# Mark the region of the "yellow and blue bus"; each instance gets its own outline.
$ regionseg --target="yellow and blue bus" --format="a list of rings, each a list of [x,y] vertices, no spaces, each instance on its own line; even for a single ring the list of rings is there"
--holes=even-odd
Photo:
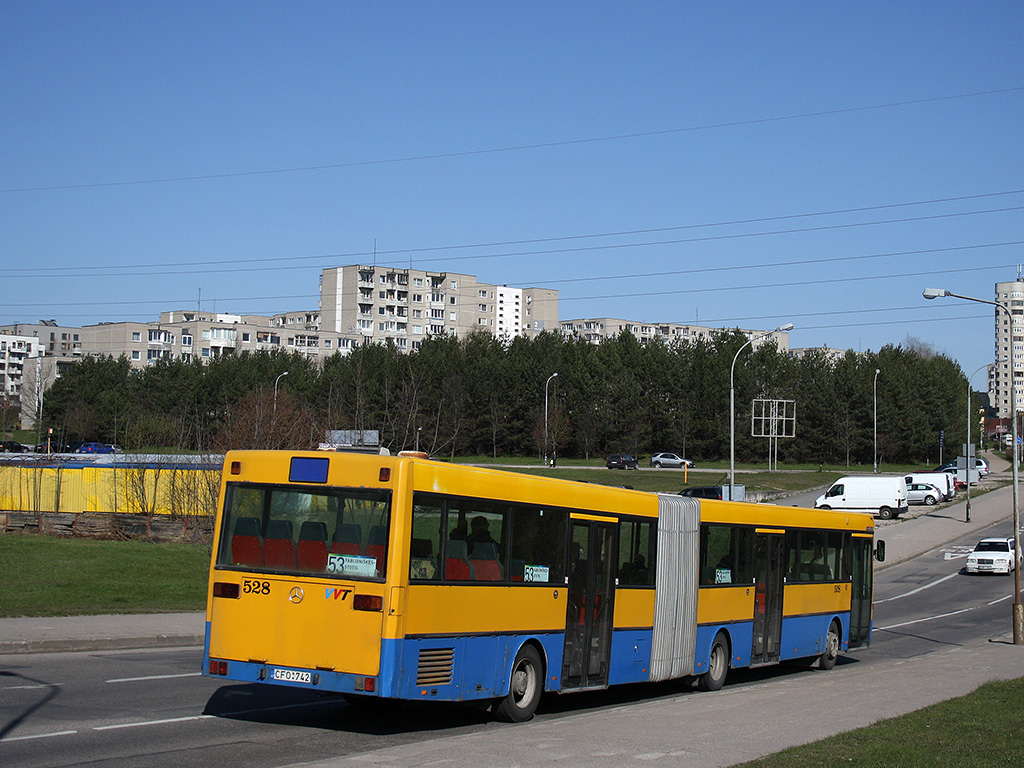
[[[213,551],[207,609],[204,674],[230,680],[268,683],[342,694],[350,700],[386,699],[493,703],[493,715],[508,722],[531,719],[542,692],[588,691],[620,684],[693,677],[705,691],[721,688],[728,670],[803,658],[830,669],[841,651],[870,644],[874,518],[864,514],[680,497],[434,461],[422,455],[379,456],[336,452],[237,451],[226,455]]]

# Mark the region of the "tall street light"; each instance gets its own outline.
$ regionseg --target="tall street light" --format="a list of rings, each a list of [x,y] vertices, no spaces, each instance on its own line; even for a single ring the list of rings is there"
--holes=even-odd
[[[967,481],[966,486],[966,495],[965,522],[971,522],[970,474],[973,467],[970,453],[971,443],[971,422],[973,418],[971,403],[972,395],[971,379],[981,370],[988,367],[988,363],[977,368],[968,378],[967,385],[967,431],[965,455],[966,477]],[[1009,358],[1007,355],[998,359],[996,363],[1006,362]]]
[[[734,372],[736,363],[742,350],[756,341],[760,340],[779,332],[788,332],[794,328],[793,323],[787,323],[772,330],[750,338],[736,351],[730,370],[730,487],[729,500],[735,500],[735,397]]]
[[[548,466],[548,385],[552,379],[558,376],[557,371],[548,377],[545,383],[545,415],[544,438],[544,462],[545,466]]]
[[[876,369],[874,374],[873,389],[874,416],[873,437],[873,472],[878,473],[877,446],[877,379],[881,369]]]
[[[274,390],[273,411],[275,418],[276,416],[277,402],[278,384],[281,378],[288,375],[290,371],[284,371],[276,377],[274,385]]]
[[[1020,602],[1021,594],[1020,574],[1021,566],[1020,521],[1018,485],[1019,477],[1019,457],[1017,415],[1017,393],[1014,361],[1011,357],[1010,364],[1012,432],[1012,476],[1013,530],[1015,551],[1014,586],[1014,601],[1012,606],[1013,644],[1024,644],[1024,604]],[[1001,303],[957,294],[945,289],[926,288],[923,292],[924,299],[933,299],[941,297],[951,297],[994,306],[1005,313],[1009,324],[1010,335],[1013,336],[1013,317],[1009,309]],[[969,487],[971,467],[968,467],[966,479]]]

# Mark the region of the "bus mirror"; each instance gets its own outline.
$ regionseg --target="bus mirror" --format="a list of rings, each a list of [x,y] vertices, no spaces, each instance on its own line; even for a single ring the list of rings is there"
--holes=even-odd
[[[884,562],[885,558],[885,542],[886,541],[882,540],[877,541],[874,555],[876,560],[880,562]]]

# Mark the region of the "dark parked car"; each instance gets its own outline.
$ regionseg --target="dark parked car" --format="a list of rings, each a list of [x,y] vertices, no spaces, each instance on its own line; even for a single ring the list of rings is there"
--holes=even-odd
[[[23,445],[15,441],[8,440],[0,442],[0,452],[11,453],[19,453],[26,452],[28,449]]]
[[[688,497],[712,499],[723,499],[723,490],[721,486],[695,486],[680,491],[678,495]],[[736,498],[740,498],[738,494]]]
[[[634,457],[628,454],[611,454],[606,461],[606,467],[610,469],[638,469],[638,460]]]

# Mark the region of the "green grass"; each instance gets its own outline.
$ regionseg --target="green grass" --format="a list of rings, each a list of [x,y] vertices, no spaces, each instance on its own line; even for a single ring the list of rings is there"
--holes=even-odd
[[[1021,765],[1020,747],[1024,733],[1024,722],[1020,714],[1024,707],[1024,679],[986,683],[972,694],[940,703],[902,716],[882,721],[870,726],[834,736],[812,744],[788,749],[772,755],[742,764],[743,768],[807,768],[840,765],[855,768],[992,768]]]
[[[155,544],[136,541],[104,541],[58,538],[34,535],[0,535],[0,617],[76,615],[180,611],[196,611],[204,609],[209,560],[209,545]]]

